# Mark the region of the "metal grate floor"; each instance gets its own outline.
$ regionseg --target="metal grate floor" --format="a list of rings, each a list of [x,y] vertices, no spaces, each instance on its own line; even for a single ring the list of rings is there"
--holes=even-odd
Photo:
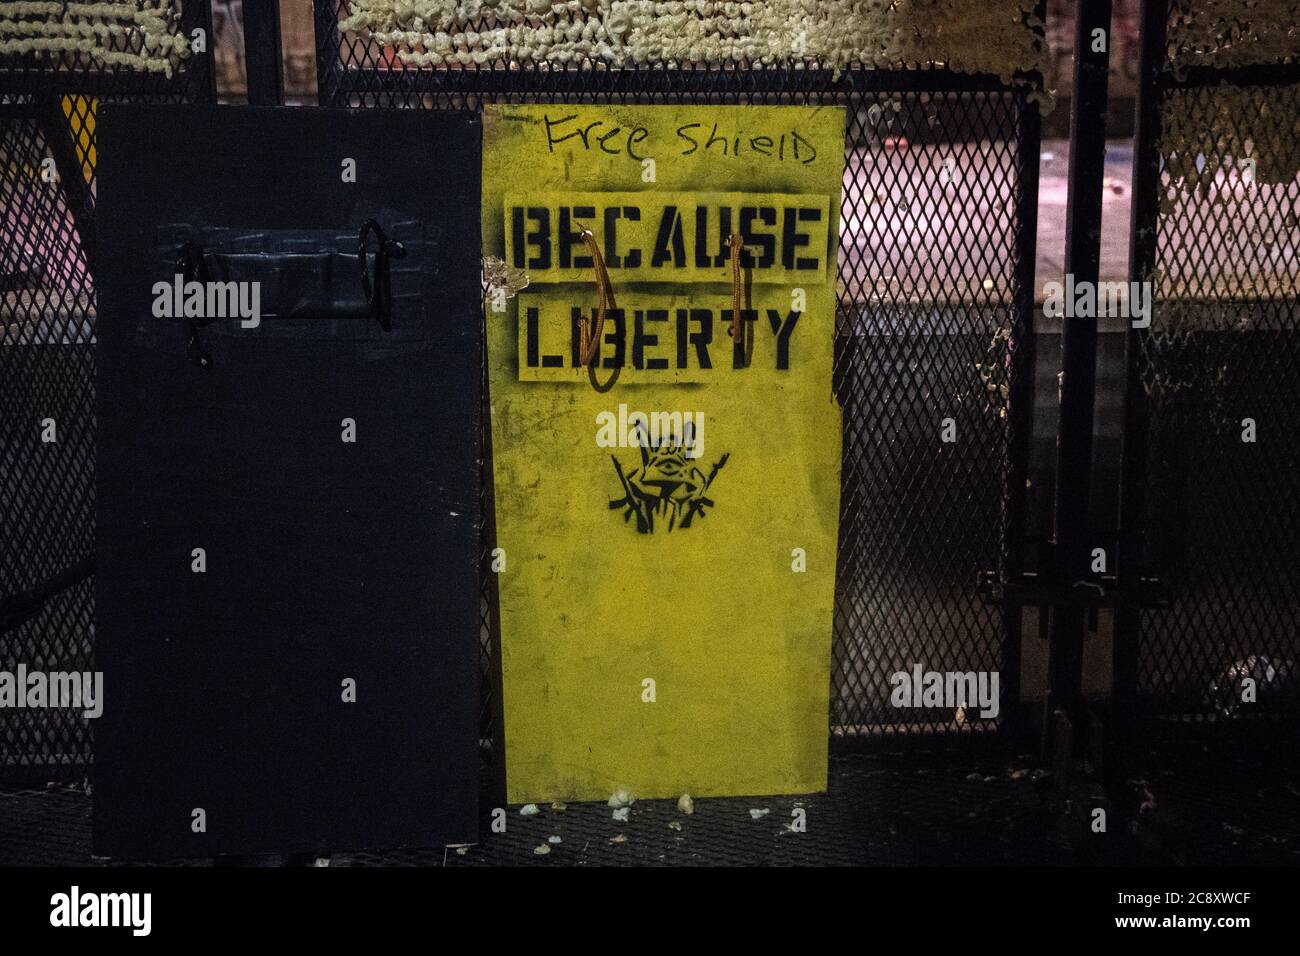
[[[334,855],[333,866],[412,865],[782,865],[1070,863],[1068,847],[1058,836],[1059,808],[1048,778],[1034,777],[1030,763],[988,755],[939,751],[839,756],[832,758],[828,793],[803,797],[697,799],[693,815],[679,813],[674,801],[637,801],[627,822],[614,821],[610,808],[598,803],[570,804],[561,811],[544,804],[537,816],[522,817],[517,806],[509,807],[506,834],[484,834],[484,842],[460,852],[441,849]],[[83,789],[52,785],[45,789],[0,789],[0,865],[91,865],[90,830],[92,796]],[[795,807],[806,810],[807,832],[790,831]],[[173,861],[180,865],[209,865],[211,860]],[[756,820],[750,810],[768,810]],[[547,845],[544,856],[534,850]]]
[[[673,801],[637,801],[625,822],[613,821],[611,808],[599,803],[570,804],[562,810],[543,804],[537,816],[521,816],[518,805],[507,809],[507,834],[485,834],[480,844],[466,848],[335,854],[331,866],[718,866],[1138,864],[1211,865],[1300,865],[1300,778],[1293,763],[1278,759],[1276,750],[1224,741],[1222,731],[1199,736],[1180,726],[1145,753],[1135,792],[1152,798],[1135,825],[1115,828],[1122,835],[1104,847],[1080,829],[1052,780],[1030,758],[974,748],[899,751],[832,756],[828,793],[803,797],[696,799],[694,815],[681,815]],[[83,788],[52,785],[42,789],[0,788],[0,866],[96,865],[90,853],[91,796]],[[806,810],[806,833],[790,830],[795,807]],[[212,860],[184,860],[170,865],[212,865]]]
[[[1151,721],[1144,735],[1143,753],[1134,775],[1133,793],[1152,805],[1141,813],[1133,829],[1132,859],[1176,865],[1219,866],[1245,865],[1300,866],[1300,770],[1295,757],[1300,751],[1295,731],[1279,721],[1199,722]]]

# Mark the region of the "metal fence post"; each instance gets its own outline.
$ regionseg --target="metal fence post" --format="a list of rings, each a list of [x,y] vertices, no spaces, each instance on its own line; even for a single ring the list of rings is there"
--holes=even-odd
[[[1097,283],[1099,276],[1100,248],[1111,15],[1111,0],[1081,0],[1077,12],[1066,233],[1065,267],[1076,283]],[[1062,369],[1059,392],[1060,411],[1057,456],[1057,483],[1054,507],[1055,545],[1052,576],[1061,594],[1087,578],[1089,571],[1089,508],[1095,388],[1097,326],[1095,316],[1073,317],[1068,301],[1062,329]],[[1081,604],[1057,605],[1051,609],[1048,690],[1044,727],[1044,747],[1059,760],[1069,756],[1055,751],[1073,746],[1068,741],[1055,739],[1053,729],[1061,727],[1056,714],[1059,709],[1069,721],[1071,740],[1085,724],[1082,691],[1083,638],[1086,610]],[[1095,42],[1099,30],[1104,42]]]
[[[280,0],[244,0],[243,5],[247,99],[249,106],[275,106],[284,104],[283,59],[280,23]]]
[[[1032,440],[1034,393],[1037,341],[1035,332],[1037,219],[1041,153],[1042,115],[1037,105],[1026,98],[1022,100],[1017,121],[1017,154],[1016,265],[1013,292],[1012,334],[1008,346],[1010,354],[1007,455],[1004,484],[1004,519],[1000,576],[1003,583],[1019,581],[1024,572],[1027,545],[1027,487]],[[1018,734],[1021,728],[1021,652],[1024,608],[1020,600],[1004,600],[1002,610],[1004,637],[1001,666],[1003,728],[1009,736]],[[1042,89],[1045,79],[1037,72],[1028,78],[1033,89]],[[1045,22],[1046,2],[1041,0],[1034,11],[1040,22]]]
[[[1158,144],[1161,126],[1162,77],[1164,68],[1168,10],[1166,0],[1143,0],[1140,10],[1140,56],[1134,139],[1129,277],[1132,282],[1149,282],[1154,269],[1157,246],[1161,157]],[[1145,540],[1144,535],[1149,436],[1149,413],[1143,381],[1143,357],[1147,330],[1130,327],[1126,334],[1126,384],[1121,450],[1119,540],[1117,582],[1121,591],[1136,593],[1140,583]],[[1113,678],[1110,749],[1122,755],[1131,750],[1136,730],[1137,688],[1141,614],[1140,604],[1130,601],[1115,610],[1112,654]],[[1120,768],[1108,761],[1114,784],[1122,780],[1121,767],[1128,762],[1121,755]]]

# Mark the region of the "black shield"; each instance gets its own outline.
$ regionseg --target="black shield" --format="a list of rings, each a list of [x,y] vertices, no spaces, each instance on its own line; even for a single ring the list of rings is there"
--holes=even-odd
[[[104,105],[98,130],[100,265],[97,334],[98,415],[96,661],[104,676],[104,715],[96,721],[94,841],[97,854],[146,858],[439,845],[475,841],[478,754],[480,268],[479,210],[480,126],[472,114]],[[203,291],[204,314],[184,316],[186,281]],[[255,282],[260,318],[250,315]]]

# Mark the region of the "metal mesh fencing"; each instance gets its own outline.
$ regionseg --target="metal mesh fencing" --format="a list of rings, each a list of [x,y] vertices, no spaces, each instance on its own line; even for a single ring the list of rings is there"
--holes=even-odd
[[[114,101],[194,102],[215,98],[209,54],[180,49],[175,38],[199,29],[211,36],[207,4],[161,4],[161,20],[137,5],[118,5],[110,32],[103,8],[83,23],[89,32],[76,32],[74,13],[52,25],[40,13],[5,15],[0,63],[0,670],[89,671],[93,657],[94,438],[95,209],[96,117],[99,103]],[[0,709],[0,775],[78,778],[93,755],[89,722],[73,709]],[[151,29],[165,30],[171,47],[161,52],[161,37]],[[45,42],[40,50],[22,45],[35,37]]]
[[[928,670],[1003,671],[1003,682],[1018,687],[1019,614],[984,604],[975,588],[980,571],[1012,571],[1019,558],[1031,398],[1032,288],[1039,125],[1032,83],[1009,85],[992,76],[956,74],[938,68],[890,71],[819,69],[815,63],[776,67],[740,62],[707,65],[655,64],[632,67],[520,65],[497,60],[462,68],[404,68],[394,47],[338,28],[347,0],[316,0],[318,83],[321,105],[384,108],[475,109],[488,102],[595,102],[709,104],[839,104],[849,115],[841,224],[836,346],[835,390],[844,412],[842,497],[832,673],[831,734],[843,737],[910,731],[972,732],[996,726],[937,708],[902,712],[890,706],[890,675],[919,664]],[[483,674],[494,674],[490,582],[484,581]],[[957,441],[942,441],[945,418],[955,424]],[[485,737],[492,704],[484,700]]]
[[[914,711],[906,724],[888,704],[888,675],[917,663],[934,670],[996,670],[1006,662],[1002,612],[976,597],[976,575],[1015,559],[1006,537],[1021,497],[1010,449],[1028,422],[1027,402],[1012,403],[1030,336],[1034,193],[1026,170],[1037,157],[1037,107],[1029,101],[1030,87],[936,69],[886,72],[729,66],[611,70],[510,70],[499,64],[473,70],[394,70],[382,48],[337,33],[338,6],[326,0],[316,4],[322,101],[326,105],[473,109],[484,101],[563,100],[705,103],[835,103],[849,108],[837,337],[836,390],[845,411],[844,476],[831,721],[833,732],[854,735],[882,730],[971,730],[982,725],[943,711]],[[71,49],[56,55],[6,51],[0,55],[0,296],[0,493],[4,522],[0,590],[5,616],[0,669],[87,670],[93,659],[94,409],[94,123],[99,102],[114,101],[194,102],[214,99],[211,62],[207,53],[177,57],[170,71],[139,68],[127,55],[146,51],[128,32],[94,50]],[[0,770],[9,776],[28,768],[39,777],[80,776],[93,755],[89,723],[72,711],[6,710],[0,717]],[[494,655],[492,579],[483,575],[484,737],[492,736]],[[210,28],[206,4],[181,7],[173,28],[184,35]],[[945,418],[952,418],[960,440],[946,445],[938,438]]]
[[[1153,324],[1143,343],[1140,369],[1147,406],[1149,454],[1145,564],[1169,586],[1173,606],[1143,613],[1138,658],[1138,704],[1148,717],[1203,721],[1280,718],[1300,710],[1300,438],[1295,428],[1300,400],[1300,67],[1267,67],[1250,71],[1203,66],[1165,72],[1160,100],[1160,206],[1154,234]]]

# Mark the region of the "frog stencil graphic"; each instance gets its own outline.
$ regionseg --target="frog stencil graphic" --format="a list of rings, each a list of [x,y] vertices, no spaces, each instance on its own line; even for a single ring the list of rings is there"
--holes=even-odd
[[[610,455],[625,495],[609,502],[609,509],[623,509],[625,523],[635,516],[637,531],[644,534],[654,533],[657,521],[670,532],[677,528],[689,528],[696,517],[704,518],[707,508],[714,507],[714,502],[705,494],[729,458],[729,453],[722,456],[712,467],[707,475],[687,455],[689,439],[679,440],[673,435],[653,444],[646,433],[639,430],[640,467],[625,472],[616,457]]]

